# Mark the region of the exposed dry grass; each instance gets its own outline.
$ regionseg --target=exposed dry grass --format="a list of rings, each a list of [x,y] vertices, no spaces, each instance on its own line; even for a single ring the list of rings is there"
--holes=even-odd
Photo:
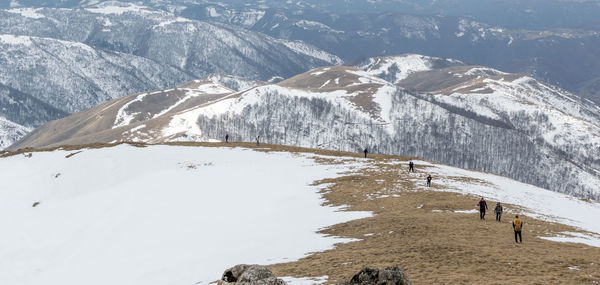
[[[559,243],[537,238],[541,236],[550,236],[563,231],[577,231],[568,226],[536,220],[525,215],[524,244],[515,244],[511,223],[513,216],[506,214],[501,223],[496,222],[491,210],[486,221],[479,220],[478,214],[436,213],[431,210],[459,210],[474,209],[479,197],[437,191],[434,183],[432,191],[414,191],[415,186],[407,179],[417,177],[424,178],[425,174],[418,165],[416,174],[407,174],[405,165],[389,165],[381,162],[377,170],[367,169],[341,178],[324,180],[319,183],[334,183],[323,195],[331,203],[337,205],[349,205],[351,210],[371,211],[375,213],[374,217],[338,224],[322,232],[331,235],[361,239],[361,241],[338,245],[335,249],[313,254],[299,261],[270,266],[277,276],[319,276],[328,275],[332,283],[338,280],[348,279],[365,266],[384,267],[398,265],[403,267],[414,284],[598,284],[600,277],[600,249],[579,244]],[[386,193],[393,193],[400,196],[376,199],[369,198]],[[578,266],[580,270],[569,270],[570,266]],[[517,206],[505,205],[505,207],[518,210]]]

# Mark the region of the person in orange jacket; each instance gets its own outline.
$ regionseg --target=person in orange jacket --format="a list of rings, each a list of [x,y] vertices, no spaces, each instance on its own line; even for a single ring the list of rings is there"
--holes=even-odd
[[[522,243],[522,233],[521,233],[523,225],[523,221],[521,219],[520,220],[518,215],[516,215],[515,219],[512,224],[513,226],[515,238],[515,242],[518,243]],[[517,241],[517,236],[519,239],[519,241]]]

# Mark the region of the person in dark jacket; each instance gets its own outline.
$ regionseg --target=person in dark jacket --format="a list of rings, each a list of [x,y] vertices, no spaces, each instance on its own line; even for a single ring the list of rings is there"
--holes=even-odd
[[[503,210],[503,208],[500,202],[497,202],[496,206],[494,210],[496,215],[496,221],[501,222],[501,218]]]
[[[364,150],[364,157],[366,158],[368,153],[368,149],[366,147]]]
[[[226,134],[225,139],[226,139],[226,143],[228,143],[229,135],[230,134]]]
[[[427,187],[430,187],[431,186],[432,176],[429,174],[426,179],[427,179]]]
[[[488,210],[487,204],[483,197],[482,197],[478,204],[480,208],[480,218],[481,220],[485,220],[485,215],[487,208]]]
[[[512,224],[513,226],[515,238],[515,242],[518,243],[522,243],[522,235],[521,233],[523,225],[523,221],[519,219],[519,217],[520,216],[516,215],[515,219]],[[517,236],[519,239],[519,241],[517,241]]]
[[[409,163],[409,172],[413,172],[414,174],[414,164],[411,160]]]

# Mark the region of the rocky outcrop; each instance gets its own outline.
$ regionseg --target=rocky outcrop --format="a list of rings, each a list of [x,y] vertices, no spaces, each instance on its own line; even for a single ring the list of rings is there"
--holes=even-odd
[[[411,284],[406,275],[404,271],[399,267],[389,267],[381,270],[379,269],[368,267],[366,267],[360,271],[360,272],[353,276],[351,280],[341,283],[344,285],[409,285]]]
[[[259,265],[250,265],[240,264],[226,270],[223,275],[221,279],[217,284],[220,285],[285,285],[288,284],[282,280],[277,278],[268,267]]]

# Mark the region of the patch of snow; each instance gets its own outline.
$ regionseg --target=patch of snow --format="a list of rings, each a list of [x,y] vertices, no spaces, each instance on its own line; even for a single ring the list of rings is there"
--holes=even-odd
[[[277,40],[277,41],[296,53],[305,55],[319,59],[333,65],[339,65],[343,64],[343,60],[337,56],[324,51],[317,48],[313,46],[300,41]]]
[[[323,276],[319,277],[310,277],[302,278],[286,277],[282,277],[280,278],[288,284],[291,285],[309,285],[326,284],[326,281],[327,283],[329,277],[327,276]]]
[[[294,25],[298,27],[302,28],[305,30],[317,30],[321,32],[333,33],[338,34],[342,34],[345,32],[338,30],[336,30],[322,23],[313,21],[304,20],[300,20],[294,23]]]
[[[317,233],[321,228],[355,219],[372,216],[365,212],[344,212],[337,208],[322,205],[321,187],[309,186],[315,181],[338,176],[349,170],[346,166],[317,164],[310,154],[268,153],[246,149],[157,146],[138,148],[126,144],[110,148],[88,149],[70,158],[64,158],[70,151],[39,152],[30,157],[14,156],[0,159],[0,173],[11,173],[3,178],[3,186],[0,192],[0,215],[11,219],[0,219],[2,238],[0,242],[0,284],[81,284],[83,279],[88,284],[203,284],[219,279],[224,269],[240,263],[269,264],[298,260],[310,253],[330,249],[337,243],[350,241]],[[182,167],[182,163],[204,166],[197,168]],[[101,267],[103,274],[96,274]],[[37,200],[41,204],[32,207]]]
[[[455,210],[452,212],[457,213],[470,214],[474,213],[478,213],[480,212],[476,209],[472,209],[470,210]]]
[[[586,244],[591,246],[600,247],[600,235],[596,234],[597,235],[592,235],[583,233],[573,232],[562,232],[559,236],[549,237],[540,237],[543,239],[559,242],[575,243],[579,243]]]
[[[5,44],[14,45],[31,46],[32,44],[31,38],[27,36],[20,36],[8,34],[0,34],[0,42]]]
[[[143,11],[148,8],[144,6],[140,6],[133,4],[127,4],[129,5],[118,6],[108,5],[89,8],[84,9],[92,13],[110,15],[121,15],[125,13],[138,13]]]
[[[186,96],[172,105],[160,112],[153,116],[153,118],[159,117],[169,112],[183,103],[192,98],[208,94],[222,94],[233,93],[233,91],[218,84],[203,84],[199,86],[186,92]]]
[[[210,7],[206,7],[206,10],[209,16],[212,17],[218,17],[222,16],[216,9],[215,7],[209,6]]]
[[[42,8],[20,8],[16,9],[9,9],[4,11],[15,14],[18,14],[24,17],[34,19],[38,19],[45,18],[45,15],[38,13],[41,9]]]
[[[187,23],[192,22],[192,21],[186,18],[180,17],[175,17],[177,18],[161,22],[160,24],[156,25],[156,27],[164,27],[172,24],[179,23]]]
[[[147,93],[143,93],[138,95],[135,99],[131,100],[125,104],[119,109],[115,118],[114,124],[112,128],[117,128],[122,126],[129,125],[138,113],[131,113],[127,111],[127,108],[132,104],[136,102],[141,102],[145,96],[150,95]]]
[[[431,70],[433,66],[432,62],[435,58],[414,54],[407,54],[399,56],[389,57],[371,58],[368,63],[360,68],[366,71],[373,76],[389,75],[390,72],[394,72],[394,84],[395,84],[406,78],[412,73]]]
[[[594,234],[592,235],[573,233],[571,237],[554,237],[546,238],[558,241],[578,242],[600,247],[600,225],[597,221],[597,217],[600,217],[600,203],[584,201],[568,195],[551,191],[492,174],[456,168],[443,165],[434,165],[424,161],[417,161],[418,164],[427,167],[427,171],[433,172],[440,176],[437,180],[446,187],[443,191],[466,193],[486,198],[486,200],[521,206],[525,209],[525,214],[534,218],[569,225]],[[469,182],[453,179],[455,177],[468,177],[482,182]]]
[[[332,80],[327,80],[326,82],[319,87],[319,89],[323,88],[328,85],[331,81]]]
[[[146,125],[144,124],[137,126],[129,130],[128,132],[132,133],[140,130],[146,127]]]
[[[483,76],[496,75],[506,75],[509,73],[502,72],[498,70],[490,68],[484,67],[474,67],[463,74],[469,76],[485,75]]]

